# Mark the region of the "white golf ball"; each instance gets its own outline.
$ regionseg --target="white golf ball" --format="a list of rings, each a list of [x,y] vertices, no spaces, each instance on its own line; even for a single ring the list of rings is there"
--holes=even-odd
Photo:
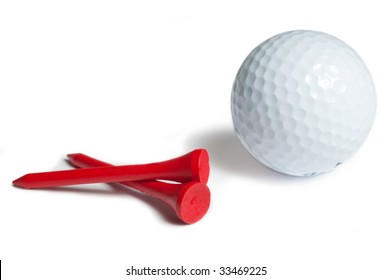
[[[231,109],[235,132],[246,149],[259,161],[271,168],[282,173],[299,176],[309,176],[330,171],[350,157],[363,143],[367,137],[374,121],[376,109],[376,97],[374,85],[370,73],[362,60],[354,50],[342,41],[330,35],[321,32],[297,30],[279,34],[267,40],[255,48],[248,56],[240,67],[233,86],[231,100]]]

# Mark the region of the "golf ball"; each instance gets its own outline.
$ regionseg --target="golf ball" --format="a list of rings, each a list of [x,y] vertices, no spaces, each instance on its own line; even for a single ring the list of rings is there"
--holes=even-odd
[[[376,109],[376,97],[374,85],[370,74],[365,64],[355,51],[345,43],[334,37],[325,33],[314,31],[297,30],[276,35],[257,46],[247,57],[239,69],[233,85],[231,100],[231,109],[235,132],[246,149],[260,162],[273,169],[282,173],[299,176],[309,176],[330,171],[343,162],[359,149],[367,137],[374,121]]]

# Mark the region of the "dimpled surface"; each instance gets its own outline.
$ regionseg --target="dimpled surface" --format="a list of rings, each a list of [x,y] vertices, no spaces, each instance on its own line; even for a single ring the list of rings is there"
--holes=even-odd
[[[321,32],[297,30],[278,34],[259,45],[249,54],[238,71],[232,90],[231,107],[235,131],[245,148],[258,160],[269,167],[282,173],[299,176],[308,176],[330,171],[351,156],[364,142],[373,124],[376,108],[376,96],[371,76],[361,58],[347,44],[332,36]]]

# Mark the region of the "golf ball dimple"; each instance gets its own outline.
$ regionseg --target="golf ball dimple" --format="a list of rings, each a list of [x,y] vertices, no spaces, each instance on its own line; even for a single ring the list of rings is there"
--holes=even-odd
[[[374,121],[376,109],[376,96],[373,82],[367,67],[355,51],[342,41],[328,34],[315,31],[297,30],[279,34],[267,40],[255,48],[248,56],[240,67],[233,86],[231,100],[231,109],[235,132],[246,149],[259,161],[271,168],[282,173],[299,176],[308,176],[328,172],[343,162],[359,149],[367,137]]]

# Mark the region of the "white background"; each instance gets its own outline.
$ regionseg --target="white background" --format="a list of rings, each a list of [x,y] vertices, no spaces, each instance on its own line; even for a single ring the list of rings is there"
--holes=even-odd
[[[392,47],[390,10],[385,1],[134,1],[42,1],[5,1],[0,2],[0,254],[4,279],[133,279],[124,272],[132,266],[207,268],[219,270],[219,266],[268,266],[268,275],[260,279],[392,279],[392,202],[390,167],[391,145],[391,83]],[[230,111],[231,85],[241,62],[256,45],[275,34],[292,29],[311,29],[323,31],[339,37],[357,50],[370,68],[377,88],[378,106],[376,122],[366,143],[353,158],[331,173],[311,178],[294,178],[271,171],[255,161],[242,147],[233,134]],[[26,173],[70,168],[63,160],[67,153],[82,152],[115,164],[145,163],[173,158],[198,147],[208,148],[211,159],[211,175],[209,184],[212,194],[212,203],[209,212],[200,222],[189,226],[178,223],[173,213],[156,200],[120,188],[115,189],[103,184],[70,187],[57,190],[24,190],[11,186],[12,180]],[[225,279],[217,274],[199,279]],[[257,279],[261,278],[233,276],[229,279]],[[160,279],[152,276],[142,279]]]

